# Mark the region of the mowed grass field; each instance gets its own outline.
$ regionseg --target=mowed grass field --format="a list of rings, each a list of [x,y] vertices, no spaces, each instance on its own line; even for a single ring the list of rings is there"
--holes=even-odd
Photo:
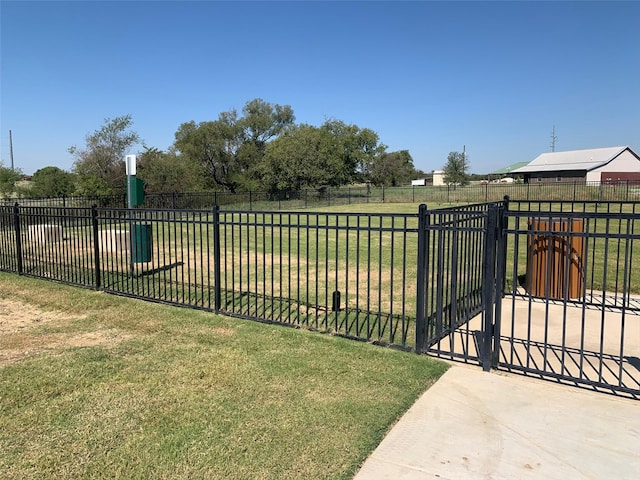
[[[218,316],[210,313],[155,304],[0,272],[0,479],[158,478],[291,479],[350,478],[400,415],[447,369],[446,365],[424,356],[302,330]]]

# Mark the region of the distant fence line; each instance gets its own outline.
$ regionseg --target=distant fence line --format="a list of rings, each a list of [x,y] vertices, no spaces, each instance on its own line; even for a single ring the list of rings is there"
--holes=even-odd
[[[621,182],[612,184],[575,182],[551,184],[547,183],[505,184],[498,183],[476,184],[465,186],[417,186],[395,187],[349,186],[337,188],[325,188],[280,192],[251,191],[235,193],[214,191],[147,193],[142,208],[153,209],[209,209],[216,205],[233,210],[290,210],[353,204],[378,203],[401,203],[456,204],[501,201],[505,195],[529,201],[559,200],[564,201],[640,201],[640,182]],[[102,208],[127,208],[126,193],[104,196],[74,196],[50,198],[1,198],[0,205],[11,205],[17,201],[24,206],[90,207],[95,204]]]

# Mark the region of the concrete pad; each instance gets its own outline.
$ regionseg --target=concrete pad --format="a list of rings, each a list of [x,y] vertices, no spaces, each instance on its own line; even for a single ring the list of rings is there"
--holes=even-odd
[[[625,314],[619,309],[609,309],[605,306],[585,308],[577,306],[532,301],[504,299],[503,304],[500,362],[541,370],[554,374],[636,390],[640,389],[640,371],[637,366],[640,359],[640,315]]]
[[[637,479],[640,471],[640,402],[528,378],[487,373],[468,367],[452,366],[416,403],[393,428],[355,476],[353,480],[452,479],[556,479],[561,480],[584,479]]]
[[[499,361],[503,365],[510,365],[514,368],[544,373],[550,376],[578,379],[582,382],[590,382],[610,385],[614,388],[640,389],[640,315],[624,314],[620,309],[607,308],[604,304],[600,307],[553,303],[519,297],[507,297],[502,302],[501,340]],[[478,315],[450,335],[443,338],[431,348],[430,353],[445,359],[453,359],[452,353],[472,359],[480,357],[482,318]]]

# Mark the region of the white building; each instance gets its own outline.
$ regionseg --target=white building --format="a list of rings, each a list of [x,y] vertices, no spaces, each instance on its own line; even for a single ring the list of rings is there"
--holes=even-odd
[[[444,171],[440,170],[436,171],[433,171],[433,186],[441,186],[445,185],[444,180]]]
[[[546,183],[555,182],[562,183],[585,182],[594,184],[640,181],[640,157],[627,146],[545,153],[540,155],[527,165],[517,169],[511,173],[523,174],[525,183]]]

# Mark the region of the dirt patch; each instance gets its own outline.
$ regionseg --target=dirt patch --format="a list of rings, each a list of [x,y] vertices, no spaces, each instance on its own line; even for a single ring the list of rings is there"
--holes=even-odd
[[[17,301],[6,299],[0,299],[0,335],[14,333],[30,329],[42,324],[54,321],[67,320],[69,317],[61,312],[44,312],[30,305]]]
[[[59,327],[62,331],[71,319],[77,321],[78,317],[71,317],[63,312],[47,312],[25,303],[0,297],[0,367],[43,352],[58,351],[71,347],[104,346],[113,346],[130,337],[121,333],[116,329],[106,329],[89,332],[43,332],[41,328],[45,324],[52,327]]]

